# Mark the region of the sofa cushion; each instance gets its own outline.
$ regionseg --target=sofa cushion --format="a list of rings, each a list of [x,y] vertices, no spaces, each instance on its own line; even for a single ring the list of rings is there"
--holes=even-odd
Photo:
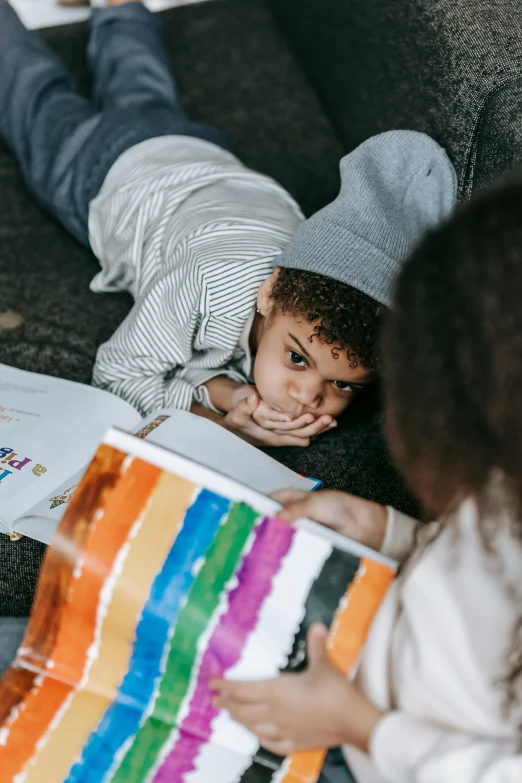
[[[395,128],[413,129],[428,133],[446,148],[459,174],[459,193],[463,198],[499,174],[522,164],[522,124],[517,89],[522,71],[522,14],[518,0],[410,0],[400,3],[378,0],[266,0],[294,48],[348,152],[372,134]],[[509,84],[510,89],[503,98],[502,93]]]

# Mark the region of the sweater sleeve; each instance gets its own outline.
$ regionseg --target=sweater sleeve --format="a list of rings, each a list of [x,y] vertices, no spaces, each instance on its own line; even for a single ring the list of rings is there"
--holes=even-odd
[[[137,301],[127,317],[109,340],[98,349],[93,375],[93,384],[121,397],[138,409],[142,415],[164,408],[176,408],[190,410],[194,395],[194,386],[179,375],[193,355],[194,334],[198,323],[200,287],[196,278],[182,267],[156,281]]]
[[[274,255],[260,255],[256,242],[250,252],[249,263],[244,263],[245,254],[238,243],[228,247],[228,256],[223,258],[219,232],[208,231],[204,236],[198,235],[200,255],[213,252],[217,260],[208,271],[202,270],[191,250],[184,245],[179,247],[176,261],[152,279],[137,299],[130,313],[110,339],[99,348],[93,374],[93,384],[119,396],[139,410],[142,415],[165,408],[190,410],[192,403],[196,402],[215,411],[204,384],[217,375],[225,375],[241,383],[248,381],[234,366],[231,360],[261,281],[267,277],[274,265]],[[228,295],[229,286],[235,286],[235,298]]]
[[[417,525],[417,521],[391,507],[388,507],[388,514],[387,523],[384,541],[381,548],[381,553],[400,563],[408,555],[412,548],[414,541],[415,530]]]
[[[519,783],[522,779],[522,755],[517,755],[512,743],[453,732],[403,712],[388,712],[374,730],[370,744],[371,756],[384,781],[388,783]]]

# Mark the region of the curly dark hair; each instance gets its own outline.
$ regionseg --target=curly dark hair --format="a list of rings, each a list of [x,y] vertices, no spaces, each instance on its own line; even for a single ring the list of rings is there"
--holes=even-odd
[[[316,334],[319,339],[332,346],[332,353],[335,357],[340,350],[345,350],[353,368],[361,365],[370,370],[378,370],[379,362],[378,342],[379,338],[381,305],[370,297],[357,289],[328,277],[308,271],[285,268],[281,268],[279,274],[272,287],[270,296],[280,312],[294,316],[314,325],[310,342]]]
[[[512,540],[522,541],[522,180],[511,180],[489,190],[461,208],[449,222],[428,235],[404,267],[396,283],[393,308],[387,312],[382,349],[385,384],[387,436],[396,461],[430,515],[449,516],[466,497],[475,497],[479,507],[480,532],[485,548],[493,554],[500,510],[510,511]],[[504,681],[508,705],[515,704],[522,688],[522,615],[516,625]],[[502,476],[502,494],[490,492],[494,476]]]

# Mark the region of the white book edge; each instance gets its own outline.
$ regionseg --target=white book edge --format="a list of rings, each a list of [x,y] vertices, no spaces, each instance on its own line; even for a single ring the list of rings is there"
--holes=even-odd
[[[141,459],[159,468],[175,474],[198,485],[202,485],[208,490],[224,496],[234,502],[242,502],[249,505],[257,512],[266,516],[275,516],[282,506],[276,501],[196,461],[176,453],[175,449],[168,450],[158,445],[141,440],[128,433],[116,428],[110,428],[102,442],[133,457]],[[329,541],[334,547],[351,553],[358,557],[366,557],[394,569],[398,564],[393,560],[356,541],[347,538],[309,519],[304,518],[294,523],[300,528]]]

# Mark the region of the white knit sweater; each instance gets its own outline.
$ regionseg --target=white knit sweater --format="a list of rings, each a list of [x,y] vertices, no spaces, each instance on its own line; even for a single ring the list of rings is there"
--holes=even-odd
[[[373,733],[368,756],[351,747],[345,747],[346,758],[358,783],[522,783],[522,756],[516,752],[521,713],[505,715],[502,708],[503,691],[496,681],[505,671],[513,624],[521,611],[522,548],[510,537],[508,519],[498,521],[497,558],[486,554],[478,535],[476,506],[470,500],[461,507],[454,520],[424,552],[402,579],[396,580],[371,629],[358,677],[362,689],[377,706],[388,711]],[[414,521],[390,509],[387,533],[382,552],[400,558],[411,546]]]

